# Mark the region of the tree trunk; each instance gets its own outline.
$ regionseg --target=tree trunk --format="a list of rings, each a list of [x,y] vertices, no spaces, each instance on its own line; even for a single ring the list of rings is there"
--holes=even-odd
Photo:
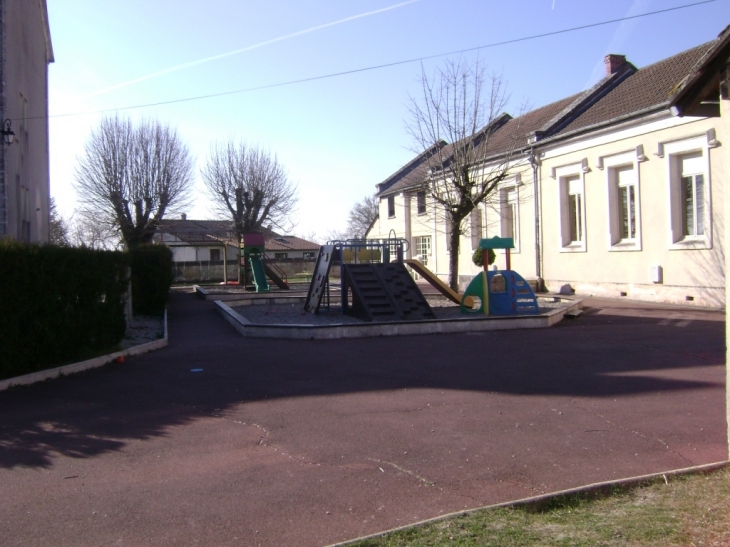
[[[458,280],[460,240],[461,232],[460,222],[455,222],[450,219],[446,221],[451,223],[451,230],[449,235],[450,243],[449,270],[449,285],[452,290],[459,292],[459,285]]]

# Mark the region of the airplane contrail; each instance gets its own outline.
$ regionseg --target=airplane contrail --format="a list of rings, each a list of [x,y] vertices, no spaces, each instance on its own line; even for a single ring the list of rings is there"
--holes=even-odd
[[[358,19],[399,8],[400,7],[420,1],[421,0],[407,0],[407,1],[376,10],[352,16],[292,33],[228,52],[193,61],[165,69],[140,77],[104,88],[83,96],[82,99],[86,99],[129,86],[151,79],[174,72],[186,69],[206,63],[263,47],[278,42]]]

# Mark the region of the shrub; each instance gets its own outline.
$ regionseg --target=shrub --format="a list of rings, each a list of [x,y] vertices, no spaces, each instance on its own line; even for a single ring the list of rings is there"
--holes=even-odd
[[[0,301],[0,378],[15,376],[82,359],[117,346],[125,333],[124,296],[128,281],[125,274],[128,261],[122,252],[51,246],[27,245],[10,241],[0,241],[0,278],[3,284]]]
[[[131,268],[133,312],[137,314],[157,315],[163,313],[168,297],[173,278],[172,267],[173,269],[172,251],[164,245],[149,244],[139,246],[129,251]]]
[[[472,260],[475,265],[480,267],[483,266],[483,250],[479,247],[473,252]],[[488,266],[494,263],[496,259],[496,254],[493,249],[487,249],[488,253]]]

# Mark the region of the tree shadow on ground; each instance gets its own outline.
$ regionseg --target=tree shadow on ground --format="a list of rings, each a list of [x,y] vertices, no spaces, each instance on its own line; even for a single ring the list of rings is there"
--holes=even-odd
[[[483,333],[321,341],[243,339],[216,314],[211,304],[187,294],[175,294],[170,304],[170,346],[166,349],[78,375],[0,393],[0,468],[26,467],[49,468],[58,454],[81,459],[123,449],[128,442],[163,436],[170,427],[186,424],[207,412],[219,411],[243,403],[281,398],[334,395],[413,388],[473,391],[521,396],[590,397],[615,397],[656,393],[668,394],[668,412],[671,408],[671,394],[717,393],[717,418],[722,421],[722,387],[724,379],[724,323],[713,313],[689,315],[694,319],[684,319],[680,309],[672,311],[672,320],[652,306],[645,306],[646,317],[611,314],[609,307],[589,307],[581,318],[551,329],[519,330]]]

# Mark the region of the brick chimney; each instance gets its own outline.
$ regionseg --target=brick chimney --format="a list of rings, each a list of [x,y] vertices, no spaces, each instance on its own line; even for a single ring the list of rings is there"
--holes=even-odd
[[[617,72],[626,62],[626,57],[623,55],[613,54],[609,54],[604,57],[605,69],[605,75],[609,76]]]

